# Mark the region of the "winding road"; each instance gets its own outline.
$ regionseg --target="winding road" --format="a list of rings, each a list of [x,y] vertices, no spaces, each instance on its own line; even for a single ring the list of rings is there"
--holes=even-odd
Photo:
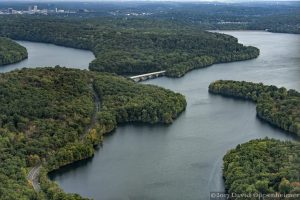
[[[94,103],[95,103],[95,107],[93,115],[91,119],[91,123],[85,128],[85,130],[84,134],[81,135],[81,139],[83,139],[84,135],[91,131],[91,130],[95,125],[97,121],[97,114],[100,110],[100,99],[93,86],[91,85],[90,87],[93,93]]]
[[[90,87],[92,91],[95,105],[95,107],[93,115],[91,119],[91,123],[85,128],[85,132],[80,137],[81,141],[83,139],[84,135],[88,133],[95,125],[97,121],[97,114],[100,110],[100,99],[95,90],[94,91],[94,87],[91,85]],[[36,192],[39,192],[40,190],[39,176],[40,170],[42,166],[43,165],[39,164],[35,166],[29,171],[29,172],[27,176],[27,180],[30,181],[33,187]]]
[[[39,192],[40,189],[39,178],[38,179],[41,167],[41,164],[38,165],[32,168],[28,174],[27,179],[31,182],[33,187],[36,192]]]

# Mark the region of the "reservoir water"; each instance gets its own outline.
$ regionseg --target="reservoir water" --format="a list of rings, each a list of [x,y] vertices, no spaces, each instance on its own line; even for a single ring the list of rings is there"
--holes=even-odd
[[[256,118],[256,111],[253,103],[208,94],[208,84],[217,79],[229,79],[259,82],[300,90],[300,35],[283,34],[263,32],[241,31],[243,32],[225,32],[238,38],[240,42],[260,48],[262,54],[256,59],[248,61],[214,65],[205,69],[195,70],[178,79],[164,78],[154,79],[143,83],[158,85],[185,94],[188,103],[186,111],[170,126],[146,126],[128,125],[120,127],[112,134],[106,136],[103,145],[90,160],[78,163],[60,170],[51,175],[52,179],[58,182],[61,187],[67,192],[75,192],[87,197],[91,197],[98,200],[203,200],[209,199],[209,191],[224,191],[222,176],[222,158],[227,151],[239,144],[255,138],[262,138],[267,137],[288,140],[293,139],[290,135],[263,122]]]
[[[87,69],[90,62],[95,58],[92,52],[84,50],[63,47],[51,44],[39,43],[35,42],[19,41],[15,41],[27,48],[28,54],[28,58],[18,63],[13,64],[4,66],[0,66],[0,72],[6,72],[11,71],[15,69],[20,69],[25,67],[29,68],[36,67],[46,67],[58,65],[63,66],[76,68],[83,69]]]
[[[261,51],[261,55],[256,59],[247,61],[214,65],[205,69],[195,70],[178,79],[173,79],[164,77],[147,81],[142,84],[154,84],[185,94],[188,103],[186,111],[170,126],[125,125],[117,128],[115,132],[106,136],[103,144],[92,159],[76,163],[50,174],[50,178],[58,183],[66,192],[75,193],[98,200],[204,200],[209,199],[209,191],[224,191],[222,176],[222,158],[227,151],[239,144],[255,138],[269,137],[284,140],[296,140],[292,136],[263,122],[256,118],[255,105],[250,102],[232,99],[208,94],[208,84],[215,80],[224,79],[244,80],[269,84],[300,90],[300,35],[284,34],[253,31],[226,31],[225,33],[237,37],[241,43],[258,47]],[[76,66],[78,56],[66,51],[66,47],[58,47],[55,52],[64,56],[64,52],[71,57],[71,65],[60,63],[52,63],[69,66]],[[29,56],[31,51],[41,53],[48,50],[48,44],[43,48],[36,50],[37,46],[33,45],[33,49],[29,49],[30,43],[28,43]],[[92,57],[86,55],[86,64]],[[39,62],[32,66],[40,66]]]

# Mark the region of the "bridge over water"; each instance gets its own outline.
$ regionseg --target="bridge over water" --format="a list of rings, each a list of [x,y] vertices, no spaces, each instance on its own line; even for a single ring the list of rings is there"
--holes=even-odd
[[[163,71],[153,72],[151,73],[143,74],[130,77],[130,79],[135,80],[133,81],[138,82],[150,79],[156,78],[162,76],[164,76],[166,72],[165,70]]]

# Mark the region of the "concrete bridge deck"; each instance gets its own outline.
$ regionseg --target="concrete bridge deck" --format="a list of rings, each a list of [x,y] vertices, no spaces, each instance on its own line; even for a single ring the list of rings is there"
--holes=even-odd
[[[155,72],[143,74],[130,77],[130,79],[134,80],[136,82],[144,81],[145,80],[156,78],[162,76],[164,76],[166,72],[165,70],[161,71]]]

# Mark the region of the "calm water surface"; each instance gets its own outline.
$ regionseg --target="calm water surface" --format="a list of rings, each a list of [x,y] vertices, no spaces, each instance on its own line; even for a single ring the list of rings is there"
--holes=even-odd
[[[27,48],[28,54],[28,58],[18,63],[4,66],[0,66],[0,72],[6,72],[11,71],[15,69],[20,69],[25,67],[30,68],[60,65],[61,66],[71,67],[76,68],[83,69],[87,69],[90,62],[95,58],[92,52],[89,51],[63,47],[50,44],[32,42],[22,41],[15,41],[23,46]]]
[[[244,80],[278,85],[300,90],[300,35],[280,34],[261,32],[241,31],[239,32],[225,32],[238,38],[240,42],[260,48],[261,54],[257,59],[248,61],[215,65],[205,69],[195,70],[180,79],[160,78],[145,82],[145,84],[154,84],[185,94],[188,103],[186,111],[170,126],[144,126],[128,125],[120,127],[112,134],[106,137],[102,147],[96,153],[94,158],[65,168],[51,175],[52,179],[58,182],[66,192],[77,192],[84,196],[102,200],[194,200],[209,199],[209,191],[224,191],[222,176],[222,158],[229,149],[234,148],[237,144],[245,142],[251,139],[269,137],[284,140],[293,140],[291,136],[278,129],[272,127],[256,118],[255,105],[250,102],[236,100],[208,94],[208,84],[217,79],[225,79]]]
[[[209,191],[224,191],[221,169],[222,169],[222,157],[229,149],[234,148],[237,144],[245,142],[251,139],[269,137],[285,140],[294,140],[291,136],[278,129],[272,127],[256,118],[255,105],[250,102],[236,100],[208,94],[208,86],[210,82],[219,79],[225,79],[244,80],[278,85],[300,90],[300,35],[280,34],[263,32],[239,31],[235,32],[225,32],[238,38],[240,42],[260,48],[261,54],[259,58],[248,61],[215,65],[211,67],[199,70],[195,70],[180,79],[160,78],[145,82],[145,84],[154,84],[185,94],[188,103],[186,111],[170,126],[146,126],[128,125],[120,127],[112,134],[106,136],[103,146],[98,150],[93,158],[86,161],[80,162],[51,174],[51,178],[59,183],[66,192],[78,193],[84,196],[100,200],[204,200],[209,199]],[[71,54],[62,47],[61,55]],[[77,56],[72,58],[77,60]],[[44,65],[42,61],[39,65]]]

